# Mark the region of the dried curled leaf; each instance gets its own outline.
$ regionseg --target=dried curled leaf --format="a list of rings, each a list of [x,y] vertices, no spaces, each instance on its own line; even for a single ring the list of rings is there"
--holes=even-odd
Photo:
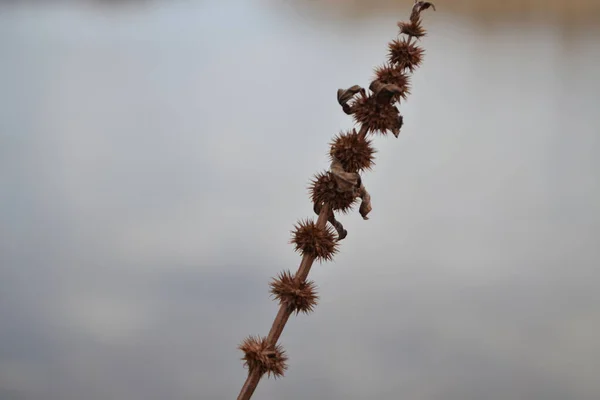
[[[332,161],[330,165],[330,171],[338,185],[338,190],[351,193],[356,197],[355,192],[361,183],[361,178],[359,174],[355,172],[347,172],[343,167],[340,161],[336,158],[332,158]]]
[[[352,110],[348,103],[354,96],[360,92],[364,93],[364,89],[358,85],[355,85],[347,89],[338,89],[337,94],[338,103],[341,105],[344,112],[349,115],[352,114]]]
[[[363,89],[359,85],[355,85],[345,90],[343,89],[338,89],[337,96],[339,104],[342,105],[343,103],[347,103],[352,97],[362,90]]]
[[[327,226],[323,228],[318,228],[314,221],[308,220],[304,220],[296,224],[291,243],[295,244],[295,250],[304,255],[308,254],[321,261],[331,261],[337,250],[337,242],[331,229]]]
[[[410,17],[410,21],[415,21],[419,20],[421,12],[429,8],[432,8],[435,12],[436,10],[435,6],[433,3],[425,1],[419,1],[415,0]]]
[[[279,302],[298,314],[300,312],[307,314],[312,311],[317,304],[318,298],[316,291],[316,285],[311,281],[297,281],[293,275],[288,271],[284,271],[276,278],[274,278],[270,284],[271,289],[271,293]]]
[[[339,221],[337,220],[332,212],[328,221],[333,225],[336,230],[338,236],[337,240],[340,241],[347,237],[348,232],[347,231]]]
[[[330,170],[334,177],[338,182],[339,186],[344,190],[351,193],[356,198],[360,198],[362,202],[359,211],[364,220],[368,219],[367,215],[371,210],[370,196],[366,190],[358,173],[350,173],[345,171],[342,165],[338,160],[334,158],[330,166]]]
[[[373,97],[375,97],[378,104],[387,104],[394,103],[396,98],[397,100],[403,92],[401,88],[393,84],[387,84],[377,80],[376,80],[371,83],[369,88],[373,93]]]
[[[328,215],[328,220],[336,230],[338,236],[337,241],[343,240],[347,235],[347,231],[345,230],[343,226],[340,222],[336,220],[334,213],[331,209]],[[313,211],[314,209],[315,214],[319,215],[322,209],[322,204],[316,203],[314,205]]]
[[[343,187],[340,187],[339,183],[335,178],[331,172],[324,172],[316,175],[311,184],[310,189],[311,199],[314,204],[319,204],[328,203],[333,210],[340,211],[343,213],[349,212],[356,203],[356,198],[352,192],[345,191]]]
[[[393,133],[396,138],[399,136],[399,133],[403,125],[403,117],[404,116],[400,115],[398,117],[398,127],[397,131],[394,131]]]
[[[287,357],[283,349],[279,344],[274,347],[269,346],[266,337],[250,336],[237,347],[245,353],[243,359],[244,365],[248,367],[251,372],[258,368],[261,375],[265,373],[270,377],[272,374],[275,378],[284,376],[284,372],[287,368]]]
[[[399,119],[400,114],[398,108],[388,102],[381,103],[377,101],[377,97],[365,95],[361,95],[356,99],[352,105],[354,112],[353,116],[356,122],[361,124],[366,127],[368,132],[378,132],[384,135],[390,130],[396,137],[400,131]]]
[[[370,170],[374,164],[374,155],[376,151],[372,146],[371,141],[360,135],[354,130],[345,133],[341,133],[336,136],[332,142],[329,153],[331,160],[336,159],[340,162],[344,170],[348,172],[357,172],[365,170]]]
[[[408,74],[406,74],[404,69],[397,66],[397,65],[387,63],[384,65],[376,68],[375,71],[376,80],[384,84],[392,84],[396,86],[401,89],[401,93],[396,97],[392,100],[397,101],[401,98],[405,99],[410,93],[410,83]]]
[[[366,190],[366,188],[362,185],[361,185],[358,190],[357,194],[361,199],[361,204],[359,208],[359,212],[364,220],[368,220],[369,219],[367,215],[372,211],[371,199],[370,195]]]
[[[390,63],[395,65],[400,68],[404,69],[408,69],[412,72],[421,64],[424,53],[423,49],[410,42],[410,39],[402,39],[400,40],[396,39],[389,43],[388,48],[389,49],[388,58]]]

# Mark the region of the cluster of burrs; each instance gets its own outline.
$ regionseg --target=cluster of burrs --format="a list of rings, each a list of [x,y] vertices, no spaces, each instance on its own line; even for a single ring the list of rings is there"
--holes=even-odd
[[[330,169],[315,176],[310,186],[310,193],[315,213],[319,216],[316,222],[310,219],[299,221],[294,228],[291,242],[302,256],[302,261],[295,275],[286,270],[270,282],[271,293],[280,304],[280,308],[267,337],[248,336],[238,348],[244,352],[243,360],[248,369],[248,376],[237,400],[249,400],[263,375],[281,377],[287,368],[287,355],[277,342],[289,317],[294,313],[308,313],[314,310],[318,299],[314,282],[306,280],[314,261],[330,261],[338,250],[338,242],[347,236],[347,232],[335,216],[335,212],[347,213],[360,201],[359,212],[365,220],[371,209],[370,196],[363,184],[360,173],[373,168],[375,150],[367,135],[392,133],[397,138],[403,125],[403,118],[396,105],[408,96],[410,87],[409,81],[410,75],[422,62],[424,50],[417,46],[417,41],[426,34],[421,22],[421,11],[430,8],[436,9],[431,2],[415,1],[409,21],[397,23],[400,30],[398,38],[388,44],[388,61],[375,69],[375,77],[369,86],[368,91],[358,85],[338,90],[337,99],[345,113],[352,116],[360,128],[338,134],[331,143],[329,154],[331,161]]]

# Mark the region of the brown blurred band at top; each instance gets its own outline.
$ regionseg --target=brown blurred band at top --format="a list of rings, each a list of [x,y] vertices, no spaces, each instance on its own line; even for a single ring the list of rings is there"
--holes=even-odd
[[[543,20],[551,20],[567,25],[576,25],[582,23],[593,23],[600,24],[600,0],[437,0],[433,1],[439,11],[443,11],[446,15],[450,13],[459,14],[484,20],[520,19]],[[412,6],[414,0],[292,0],[317,8],[327,9],[348,15],[361,16],[372,14],[379,14],[394,11],[405,10]]]

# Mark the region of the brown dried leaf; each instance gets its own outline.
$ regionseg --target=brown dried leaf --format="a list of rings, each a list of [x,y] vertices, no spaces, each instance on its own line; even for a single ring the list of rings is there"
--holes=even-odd
[[[347,232],[339,221],[337,221],[332,210],[331,209],[328,216],[328,220],[336,230],[338,236],[337,241],[339,241],[343,239],[347,236]],[[322,204],[316,203],[315,202],[313,210],[318,215],[319,215],[322,209]]]
[[[435,6],[433,3],[425,1],[419,1],[415,0],[415,5],[414,3],[413,8],[410,16],[410,20],[413,21],[417,21],[420,17],[420,13],[425,10],[431,7],[435,12],[436,10]]]
[[[405,69],[393,64],[386,63],[385,65],[377,67],[375,70],[375,79],[385,84],[393,84],[400,88],[403,92],[393,101],[398,101],[402,98],[405,99],[410,94],[410,90],[409,75],[403,70]]]
[[[360,175],[356,172],[347,172],[343,167],[340,161],[336,158],[332,158],[332,161],[330,165],[330,171],[337,183],[338,191],[354,193],[356,189],[360,184]]]
[[[337,241],[340,241],[347,237],[348,232],[347,231],[339,221],[335,219],[335,217],[333,213],[331,213],[329,218],[328,220],[333,226],[336,230],[338,236]]]
[[[361,204],[359,208],[359,212],[364,220],[368,220],[369,219],[367,215],[372,211],[371,198],[365,187],[361,184],[359,189],[358,191],[358,195],[361,199]]]
[[[346,114],[352,114],[352,108],[347,104],[357,93],[365,91],[364,89],[358,85],[355,85],[347,89],[338,89],[337,94],[338,103],[342,106],[343,110]]]
[[[402,115],[398,115],[397,125],[392,131],[392,132],[396,138],[398,138],[400,131],[403,125],[403,117]]]
[[[401,88],[393,84],[387,84],[377,80],[376,80],[371,83],[369,89],[372,91],[377,103],[383,105],[392,103],[401,96],[403,92]]]

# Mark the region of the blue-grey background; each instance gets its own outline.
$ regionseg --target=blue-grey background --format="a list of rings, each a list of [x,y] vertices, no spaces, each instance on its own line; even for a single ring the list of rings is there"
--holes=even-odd
[[[387,42],[397,34],[396,21],[408,17],[410,0],[392,9],[346,12],[345,5],[321,7],[314,2],[217,0],[213,1],[63,2],[4,2],[0,6],[0,400],[177,400],[235,398],[246,376],[236,347],[247,334],[266,334],[278,307],[269,299],[267,281],[283,269],[295,269],[300,259],[288,242],[294,221],[312,214],[306,188],[311,175],[327,167],[327,145],[333,135],[354,125],[334,100],[337,88],[369,84],[373,68],[385,60]],[[333,264],[316,264],[310,277],[318,283],[321,300],[313,315],[291,318],[281,340],[290,357],[288,374],[283,380],[263,380],[255,394],[256,399],[593,400],[600,398],[600,271],[600,172],[599,93],[600,30],[594,25],[564,25],[555,21],[514,19],[483,20],[456,12],[446,14],[441,1],[437,13],[426,12],[425,62],[413,77],[413,95],[400,107],[406,121],[400,138],[377,138],[377,165],[364,179],[374,201],[369,222],[354,213],[341,219],[350,232]]]

